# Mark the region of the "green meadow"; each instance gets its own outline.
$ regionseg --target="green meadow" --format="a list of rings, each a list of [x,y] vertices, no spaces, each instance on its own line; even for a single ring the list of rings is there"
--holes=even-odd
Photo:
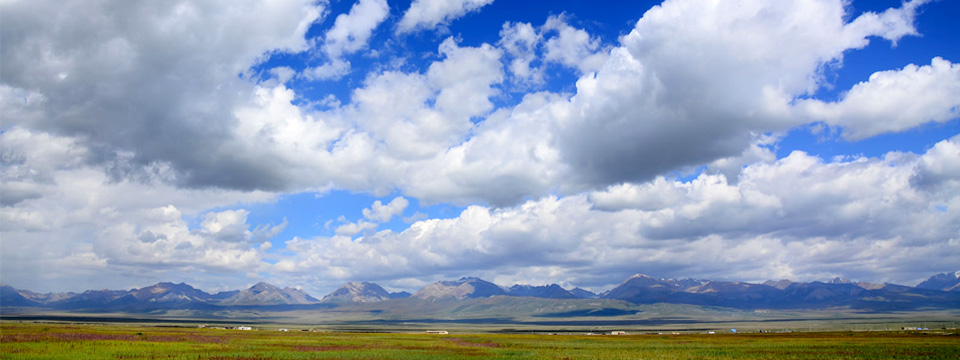
[[[771,359],[960,359],[960,337],[957,330],[769,333],[735,334],[725,333],[709,334],[685,333],[610,335],[562,334],[492,334],[360,333],[325,331],[279,331],[275,328],[247,331],[241,330],[133,325],[110,325],[47,323],[20,323],[5,321],[0,326],[0,359],[232,359],[243,360],[266,359]]]

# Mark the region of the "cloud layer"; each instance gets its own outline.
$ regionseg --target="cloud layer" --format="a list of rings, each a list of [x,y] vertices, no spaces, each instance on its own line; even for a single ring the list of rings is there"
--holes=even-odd
[[[409,9],[405,11],[397,26],[397,33],[401,34],[426,29],[433,29],[439,25],[443,25],[470,12],[476,11],[482,7],[490,4],[494,0],[414,0]]]
[[[913,265],[918,257],[932,262],[929,266],[949,268],[959,252],[960,184],[957,180],[960,136],[939,143],[922,155],[892,152],[881,157],[826,161],[799,151],[777,161],[746,166],[738,184],[730,184],[723,175],[702,174],[688,183],[660,178],[644,184],[621,184],[605,190],[561,198],[547,197],[507,209],[471,206],[454,219],[420,221],[400,233],[385,231],[363,237],[360,242],[343,236],[290,240],[286,246],[299,254],[276,265],[277,271],[301,275],[313,282],[353,279],[397,281],[436,273],[429,280],[470,273],[487,275],[503,283],[524,282],[559,283],[600,288],[634,273],[639,269],[664,276],[690,276],[739,280],[791,279],[814,280],[837,276],[872,277],[878,272],[890,274],[877,281],[909,282],[930,276]]]
[[[736,7],[692,0],[668,0],[645,13],[615,41],[591,33],[573,16],[543,14],[542,24],[505,20],[486,44],[444,34],[415,60],[400,45],[409,34],[446,26],[468,13],[481,13],[492,1],[415,1],[395,20],[386,0],[360,0],[311,40],[306,34],[323,19],[326,3],[293,0],[163,4],[3,2],[0,110],[3,114],[2,187],[3,274],[48,281],[56,275],[26,270],[33,261],[50,270],[78,269],[77,276],[107,271],[130,279],[194,275],[200,285],[241,273],[329,287],[328,281],[384,280],[400,288],[446,276],[481,275],[500,281],[555,282],[600,288],[641,270],[660,275],[740,279],[858,277],[874,281],[913,281],[957,259],[960,154],[957,137],[934,144],[923,154],[891,152],[878,158],[821,159],[800,151],[778,159],[773,150],[787,131],[812,124],[829,125],[850,142],[955,120],[960,114],[960,65],[941,57],[895,69],[881,69],[832,100],[817,95],[831,86],[824,73],[843,64],[844,55],[878,40],[891,45],[918,34],[915,22],[924,0],[852,17],[845,1],[739,1]],[[334,236],[275,239],[288,223],[252,224],[246,204],[273,201],[280,195],[333,189],[393,197],[372,203],[359,220],[341,222]],[[409,208],[411,199],[466,207],[459,217],[416,221],[405,230],[377,230]],[[320,59],[320,66],[255,68],[280,55]],[[333,80],[344,79],[349,89],[342,102],[314,94]],[[369,68],[355,69],[350,61],[369,48],[384,58]],[[384,44],[372,44],[377,29],[392,25],[396,31]],[[563,89],[549,86],[564,73],[577,79]],[[674,180],[665,174],[696,170],[691,181]],[[909,265],[923,255],[931,258],[921,266]]]

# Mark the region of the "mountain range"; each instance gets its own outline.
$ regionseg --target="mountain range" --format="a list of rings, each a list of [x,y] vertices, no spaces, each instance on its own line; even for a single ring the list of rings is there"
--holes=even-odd
[[[319,300],[297,288],[281,288],[261,281],[247,289],[210,294],[186,284],[163,282],[143,288],[128,290],[90,290],[79,293],[37,293],[0,284],[0,307],[5,311],[34,308],[73,311],[146,311],[182,309],[204,309],[209,310],[257,307],[267,307],[277,310],[294,309],[321,309],[354,304],[382,303],[386,306],[392,301],[456,302],[471,299],[506,299],[533,298],[556,301],[583,299],[619,300],[637,304],[669,303],[744,309],[806,309],[845,308],[879,310],[909,310],[939,308],[960,309],[960,272],[937,274],[914,287],[891,284],[856,283],[840,278],[825,282],[768,281],[761,284],[690,279],[660,279],[640,274],[632,276],[615,288],[600,294],[577,288],[569,290],[555,284],[539,286],[519,285],[505,287],[474,277],[467,277],[454,281],[441,281],[427,286],[412,294],[405,292],[389,293],[377,284],[366,282],[349,282]]]

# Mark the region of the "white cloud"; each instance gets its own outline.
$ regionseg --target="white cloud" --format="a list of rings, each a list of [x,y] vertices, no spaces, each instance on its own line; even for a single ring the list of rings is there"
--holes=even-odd
[[[334,155],[341,162],[352,161],[353,155],[347,156],[347,151],[362,151],[364,156],[381,156],[381,165],[369,160],[366,165],[348,168],[368,169],[377,172],[394,170],[414,171],[409,162],[426,161],[465,140],[473,127],[472,118],[482,116],[494,108],[490,98],[496,94],[494,85],[503,79],[500,51],[486,44],[476,47],[460,47],[451,39],[446,39],[438,49],[445,58],[431,64],[425,74],[411,74],[389,71],[370,76],[363,87],[353,91],[353,104],[344,109],[359,131],[340,141],[344,148],[334,150]],[[406,175],[393,173],[394,178],[377,180],[405,183]],[[366,178],[370,174],[358,173]]]
[[[559,153],[553,145],[555,141],[551,122],[544,120],[554,118],[555,103],[562,102],[562,96],[546,93],[530,94],[515,108],[510,111],[499,111],[492,114],[482,123],[474,129],[474,135],[467,141],[440,154],[436,160],[425,164],[410,176],[410,181],[402,184],[405,193],[429,202],[444,201],[462,205],[482,201],[498,206],[508,206],[516,204],[526,197],[537,197],[545,195],[550,191],[564,189],[568,167],[560,161]]]
[[[332,58],[354,53],[367,47],[368,41],[373,31],[389,14],[389,8],[385,0],[359,0],[350,10],[348,14],[342,14],[337,17],[332,28],[327,31],[324,37],[323,51]]]
[[[208,214],[199,231],[191,231],[182,219],[182,215],[176,207],[169,205],[163,207],[146,210],[137,218],[136,223],[124,222],[108,227],[101,232],[93,247],[94,253],[108,263],[123,266],[161,267],[166,271],[198,269],[232,271],[257,268],[260,264],[260,254],[246,223],[246,212],[242,210]]]
[[[381,223],[389,222],[394,216],[400,216],[409,204],[408,200],[402,196],[398,196],[385,205],[380,201],[378,200],[373,203],[369,209],[365,209],[362,211],[364,218]]]
[[[843,137],[850,140],[860,140],[881,134],[902,131],[932,122],[944,122],[960,117],[960,66],[938,57],[932,60],[930,65],[917,66],[912,64],[898,70],[883,71],[872,74],[868,80],[857,84],[843,95],[842,99],[836,102],[826,102],[814,99],[800,101],[798,105],[801,110],[813,119],[824,121],[828,124],[841,127]]]
[[[397,25],[397,33],[399,34],[432,29],[440,25],[444,25],[471,12],[479,10],[480,8],[493,2],[493,0],[414,0],[410,7],[404,14]]]
[[[350,72],[350,62],[343,59],[343,57],[357,52],[367,47],[369,39],[374,31],[389,15],[389,7],[386,0],[359,0],[350,10],[347,14],[338,15],[333,26],[324,34],[324,42],[321,48],[330,61],[320,66],[307,69],[303,72],[305,77],[312,80],[338,80]]]
[[[920,186],[911,180],[920,169],[953,169],[960,166],[960,158],[955,157],[960,137],[939,143],[924,155],[890,152],[883,157],[827,162],[798,151],[774,163],[757,163],[746,167],[738,184],[727,183],[723,176],[703,174],[688,183],[661,179],[649,183],[620,185],[588,196],[547,197],[510,208],[469,207],[456,218],[418,221],[400,233],[384,231],[365,237],[361,243],[342,237],[289,240],[287,247],[299,254],[287,270],[319,281],[333,275],[337,282],[348,278],[388,282],[412,277],[427,281],[437,278],[473,275],[519,282],[562,283],[605,289],[637,271],[658,275],[757,280],[785,277],[800,280],[819,280],[837,274],[855,278],[911,284],[949,266],[959,253],[955,245],[960,233],[960,182],[951,180],[936,188]],[[926,261],[917,265],[915,256],[922,256]]]
[[[398,190],[427,202],[482,203],[504,206],[551,193],[568,194],[624,182],[651,179],[665,172],[708,164],[730,176],[749,159],[767,156],[763,149],[750,147],[756,135],[787,129],[809,121],[792,108],[793,101],[821,87],[819,68],[838,60],[847,49],[865,46],[870,35],[895,39],[914,32],[902,23],[912,18],[913,4],[878,15],[867,13],[846,24],[841,1],[743,1],[742,6],[702,6],[695,1],[673,0],[649,10],[619,46],[605,51],[596,38],[567,24],[561,16],[550,17],[538,35],[529,23],[505,26],[500,45],[461,46],[450,37],[437,47],[443,59],[429,63],[425,71],[375,71],[351,94],[351,102],[319,111],[297,106],[298,94],[281,83],[269,81],[257,86],[236,77],[266,52],[305,50],[305,26],[318,17],[319,9],[302,3],[246,4],[273,17],[256,20],[266,24],[281,23],[275,31],[257,35],[237,48],[221,49],[260,24],[233,28],[244,19],[211,16],[202,22],[196,16],[221,12],[190,4],[163,12],[134,12],[145,29],[123,29],[113,38],[91,30],[129,25],[117,11],[101,9],[108,17],[79,17],[74,41],[62,40],[47,20],[25,15],[22,22],[4,22],[5,29],[24,28],[29,42],[19,38],[4,42],[4,110],[22,117],[12,121],[33,129],[67,135],[84,144],[94,144],[87,162],[110,165],[113,178],[157,177],[182,187],[299,191],[334,187],[383,195]],[[591,72],[597,55],[606,59],[596,72],[581,76],[574,97],[543,92],[527,94],[518,106],[498,109],[493,105],[505,80],[504,53],[511,74],[536,79],[537,70],[527,62],[533,48],[543,48],[543,62],[559,62]],[[382,15],[382,2],[358,2],[330,32],[330,52],[343,54],[363,48]],[[206,35],[210,28],[229,29],[230,37],[159,46],[183,35],[163,32],[163,24],[180,21]],[[304,70],[304,77],[334,78],[350,71],[345,59]],[[72,56],[75,44],[110,47],[116,56],[105,58]],[[62,72],[75,73],[69,64],[114,72],[94,75],[86,72],[44,82]],[[72,54],[65,59],[40,57],[29,41],[48,44],[53,54]],[[174,58],[186,52],[196,54],[179,63],[147,60]],[[18,185],[24,199],[36,195],[34,185]],[[73,82],[69,86],[51,85],[53,81]],[[138,109],[117,105],[139,103]],[[26,62],[28,53],[41,59]]]
[[[340,58],[336,58],[319,66],[303,69],[302,76],[309,80],[338,80],[350,73],[351,67],[350,62]]]
[[[3,3],[2,44],[3,109],[5,126],[18,125],[71,137],[91,145],[89,161],[97,165],[122,160],[130,162],[130,171],[162,162],[176,174],[172,179],[180,185],[197,187],[220,186],[249,189],[280,188],[284,186],[269,163],[246,162],[254,159],[226,145],[234,123],[233,110],[249,99],[254,86],[238,76],[272,52],[303,52],[308,46],[304,36],[308,28],[320,15],[324,4],[308,0],[199,2],[184,1],[174,4],[149,2],[128,4],[111,2],[79,3],[41,0]],[[28,102],[8,102],[7,95],[26,96]],[[42,116],[37,116],[36,107],[42,106]],[[128,155],[123,160],[116,157],[121,153]]]
[[[544,59],[549,62],[554,62],[577,69],[582,73],[588,73],[599,69],[606,60],[606,55],[600,45],[600,39],[591,36],[585,30],[572,27],[566,21],[565,15],[550,16],[542,28],[543,34],[550,34],[556,32],[556,36],[548,37],[544,44]]]
[[[919,7],[929,2],[929,0],[911,0],[904,1],[901,8],[892,8],[885,10],[882,14],[870,13],[866,13],[854,20],[848,27],[849,30],[848,35],[858,38],[864,34],[874,34],[890,41],[895,45],[900,38],[909,35],[919,35],[914,26],[915,18]]]
[[[445,61],[432,63],[427,72],[428,82],[440,91],[435,98],[436,108],[443,112],[445,120],[455,122],[469,122],[470,118],[485,115],[494,108],[490,98],[498,92],[493,86],[503,80],[503,73],[500,61],[502,53],[497,49],[489,45],[485,44],[475,48],[469,47],[459,47],[452,38],[448,38],[440,45],[439,50],[445,57]]]
[[[719,173],[724,175],[728,182],[737,182],[741,172],[745,166],[761,162],[771,163],[776,160],[776,156],[774,148],[781,139],[782,135],[776,134],[766,134],[762,135],[756,135],[748,148],[738,155],[719,159],[713,161],[707,165],[707,171],[713,173]]]
[[[380,224],[388,222],[395,216],[400,216],[409,204],[408,200],[402,196],[398,196],[385,205],[380,200],[376,200],[370,207],[362,210],[363,217],[367,220],[359,220],[356,222],[346,222],[346,218],[341,216],[340,221],[345,223],[339,226],[335,230],[336,236],[352,237],[362,233],[365,236],[372,234],[372,231],[378,228]]]
[[[511,74],[521,84],[528,85],[533,85],[542,84],[544,80],[544,73],[542,69],[530,66],[537,58],[537,48],[542,40],[542,36],[530,23],[517,23],[505,22],[500,33],[500,40],[497,44],[504,49],[511,59],[507,67]]]
[[[359,221],[355,223],[349,223],[338,226],[335,230],[335,234],[342,236],[346,236],[351,237],[368,230],[372,230],[377,228],[378,224],[373,222],[363,221]]]
[[[195,285],[223,286],[236,280],[219,277],[243,267],[259,267],[260,254],[253,250],[256,243],[277,235],[286,224],[260,224],[251,232],[246,222],[246,210],[224,210],[203,215],[208,209],[234,206],[239,203],[273,202],[275,195],[262,192],[179,189],[156,179],[116,180],[111,178],[106,167],[87,167],[84,157],[93,153],[81,143],[72,138],[32,132],[18,127],[0,134],[3,151],[0,177],[3,181],[3,196],[7,197],[7,186],[11,183],[30,184],[37,195],[0,208],[0,237],[2,244],[0,267],[5,282],[15,282],[36,291],[56,291],[114,287],[119,283],[142,286],[144,281],[192,280]],[[203,218],[202,226],[192,230],[187,224],[186,218]]]
[[[662,275],[759,279],[785,277],[807,279],[848,269],[844,276],[906,282],[953,265],[958,238],[957,139],[939,143],[923,155],[892,153],[882,157],[827,162],[800,152],[776,161],[771,134],[819,119],[842,130],[848,138],[862,138],[956,117],[957,65],[945,60],[879,73],[849,90],[838,103],[802,100],[825,86],[822,69],[839,63],[847,51],[864,47],[875,35],[894,42],[917,32],[913,24],[918,0],[880,14],[866,13],[848,22],[843,0],[741,1],[734,5],[688,0],[671,0],[652,8],[615,48],[553,16],[539,31],[528,23],[507,23],[501,29],[499,45],[462,46],[450,37],[438,46],[439,60],[373,70],[343,105],[328,96],[322,111],[299,105],[305,95],[285,85],[293,69],[270,69],[274,78],[254,85],[245,74],[268,53],[307,51],[306,28],[320,17],[322,7],[311,1],[139,4],[114,8],[111,3],[78,4],[41,1],[3,3],[0,111],[4,114],[1,221],[4,277],[73,285],[73,277],[104,272],[129,279],[170,279],[165,276],[268,271],[341,280],[381,280],[389,273],[398,284],[469,274],[601,287],[639,270]],[[276,191],[320,191],[334,188],[381,195],[402,193],[388,204],[376,203],[355,223],[341,223],[332,238],[291,239],[274,267],[260,260],[286,224],[250,224],[239,204],[272,201]],[[385,15],[382,1],[361,1],[335,22],[321,47],[339,59],[302,72],[310,79],[336,78],[351,71],[346,56],[364,49]],[[525,94],[517,106],[496,108],[504,81],[539,83],[545,63],[563,64],[582,73],[573,95],[545,91]],[[400,34],[436,27],[490,3],[415,1],[398,25]],[[375,231],[378,223],[402,215],[407,198],[471,206],[457,218],[419,220],[403,232]],[[689,183],[666,180],[663,173],[707,165],[707,172]],[[872,109],[885,109],[882,122],[869,120]],[[233,280],[212,276],[196,285]],[[930,258],[922,266],[908,265],[917,257]],[[57,271],[29,273],[35,265]],[[892,99],[876,108],[876,96]]]
[[[204,221],[200,224],[200,234],[212,237],[222,241],[235,242],[249,241],[252,237],[252,233],[249,230],[249,225],[246,224],[246,218],[249,212],[241,209],[242,210],[228,210],[215,213],[208,213],[205,217]]]
[[[754,134],[782,131],[807,122],[803,117],[794,116],[793,101],[822,88],[821,72],[824,66],[841,60],[844,51],[866,46],[868,37],[880,35],[893,39],[912,32],[902,26],[887,26],[890,19],[912,18],[912,8],[890,10],[882,17],[868,12],[846,24],[844,3],[840,1],[739,1],[737,5],[676,0],[666,2],[647,11],[629,34],[621,38],[622,47],[611,50],[608,60],[596,74],[583,76],[577,83],[577,93],[558,117],[558,145],[564,161],[571,165],[578,180],[591,185],[606,185],[648,179],[666,172],[739,155],[750,146]]]

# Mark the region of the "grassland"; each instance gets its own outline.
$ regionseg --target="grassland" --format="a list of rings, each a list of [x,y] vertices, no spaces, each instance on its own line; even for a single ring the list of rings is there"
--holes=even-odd
[[[276,329],[240,330],[132,325],[114,325],[34,323],[5,322],[0,323],[0,358],[5,359],[273,359],[770,359],[960,359],[960,334],[955,330],[860,332],[813,332],[737,334],[621,335],[590,336],[582,334],[553,335],[539,334],[458,334],[436,335],[420,333],[356,333],[327,331],[317,332],[297,331],[281,332]]]

